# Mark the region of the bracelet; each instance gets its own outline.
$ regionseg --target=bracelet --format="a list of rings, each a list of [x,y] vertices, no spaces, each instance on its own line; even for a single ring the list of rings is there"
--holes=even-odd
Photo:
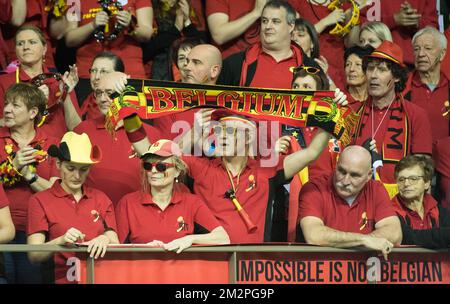
[[[142,126],[142,122],[140,118],[137,114],[123,118],[124,126],[124,130],[125,128],[126,132],[130,132],[132,130],[138,129]]]
[[[145,128],[141,125],[142,126],[138,129],[132,132],[126,132],[128,139],[130,142],[131,143],[135,143],[140,141],[146,138],[147,136]]]
[[[37,179],[40,177],[35,173],[33,173],[33,175],[31,179],[26,181],[28,182],[29,186],[30,185],[37,181]]]

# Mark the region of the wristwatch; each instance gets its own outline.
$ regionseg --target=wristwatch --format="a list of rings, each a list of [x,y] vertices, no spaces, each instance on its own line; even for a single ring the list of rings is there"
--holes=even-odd
[[[39,176],[35,173],[33,173],[32,176],[32,178],[28,180],[27,181],[29,185],[33,184],[37,180]]]

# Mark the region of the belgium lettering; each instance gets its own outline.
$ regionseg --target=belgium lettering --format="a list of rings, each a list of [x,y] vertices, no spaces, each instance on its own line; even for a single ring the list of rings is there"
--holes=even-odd
[[[375,265],[371,265],[366,261],[351,260],[341,261],[337,260],[329,261],[325,261],[275,260],[240,260],[237,269],[237,279],[238,283],[269,283],[277,284],[281,283],[300,284],[352,284],[373,283],[398,284],[421,283],[430,284],[448,283],[449,278],[448,267],[444,270],[442,261],[380,261]]]

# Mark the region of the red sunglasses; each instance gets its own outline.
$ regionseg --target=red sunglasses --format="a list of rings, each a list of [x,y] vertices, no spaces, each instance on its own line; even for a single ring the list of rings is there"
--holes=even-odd
[[[160,162],[153,163],[147,162],[143,162],[143,166],[144,170],[148,171],[152,171],[153,166],[155,167],[158,172],[164,172],[169,168],[171,167],[175,167],[175,165],[170,163],[166,163]]]

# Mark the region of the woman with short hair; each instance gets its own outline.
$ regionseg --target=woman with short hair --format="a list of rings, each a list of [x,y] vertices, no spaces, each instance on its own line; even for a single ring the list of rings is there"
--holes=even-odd
[[[450,244],[450,212],[441,206],[428,192],[430,188],[434,170],[432,161],[430,157],[419,155],[409,155],[398,162],[395,168],[395,176],[398,186],[399,192],[392,200],[395,210],[401,222],[403,235],[402,245],[415,245],[433,248],[447,248]]]
[[[27,243],[31,245],[43,244],[58,245],[84,243],[92,258],[104,257],[108,244],[117,244],[118,240],[113,206],[111,201],[105,193],[85,185],[91,166],[101,161],[101,151],[97,146],[93,146],[87,134],[79,134],[72,132],[66,132],[59,145],[52,145],[47,153],[57,159],[56,163],[61,179],[55,182],[51,188],[37,194],[30,198],[28,214],[28,225],[27,229],[28,235]],[[75,254],[68,252],[55,253],[55,283],[75,283],[69,275],[70,260]],[[42,262],[48,260],[53,256],[53,252],[31,252],[27,255],[32,262]]]

